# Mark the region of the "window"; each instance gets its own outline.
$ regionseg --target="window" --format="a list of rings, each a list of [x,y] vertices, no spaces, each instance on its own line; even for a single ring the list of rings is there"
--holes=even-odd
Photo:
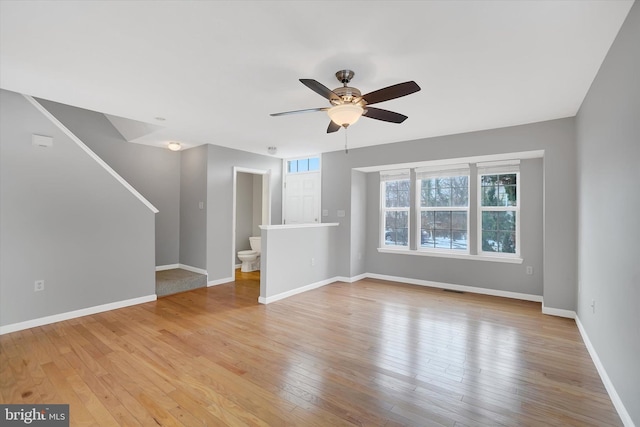
[[[495,256],[501,254],[519,255],[519,203],[518,199],[519,179],[519,165],[478,165],[479,197],[479,225],[478,236],[479,244],[478,253]]]
[[[313,158],[308,158],[292,160],[287,160],[287,173],[313,172],[319,170],[320,162],[318,157],[311,157]]]
[[[425,168],[416,170],[420,221],[420,229],[419,248],[424,249],[450,250],[468,252],[468,218],[469,196],[469,170],[468,165],[434,170]]]
[[[449,164],[380,172],[381,193],[380,226],[380,252],[391,252],[415,255],[469,259],[514,263],[523,263],[520,254],[520,179],[519,160],[509,160],[479,163]]]
[[[411,196],[410,174],[408,170],[381,173],[381,202],[382,246],[391,247],[409,247],[409,224]]]

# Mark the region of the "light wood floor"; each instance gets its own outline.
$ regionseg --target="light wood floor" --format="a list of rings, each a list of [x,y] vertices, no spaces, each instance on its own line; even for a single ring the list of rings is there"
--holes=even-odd
[[[158,301],[0,336],[0,400],[4,403],[70,403],[71,425],[164,425],[204,426],[235,425],[279,426],[400,425],[431,426],[521,425],[592,426],[622,425],[572,320],[541,315],[540,304],[478,295],[449,293],[445,291],[367,279],[353,284],[337,283],[265,306],[256,303],[260,288],[255,274],[238,275],[237,282],[173,295]]]

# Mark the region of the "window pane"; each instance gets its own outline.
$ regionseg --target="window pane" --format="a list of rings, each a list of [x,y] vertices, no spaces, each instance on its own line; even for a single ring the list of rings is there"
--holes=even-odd
[[[495,175],[482,175],[481,178],[481,186],[494,186],[497,182],[497,176]]]
[[[499,211],[497,212],[482,212],[482,250],[490,252],[516,253],[516,211]]]
[[[451,227],[451,211],[437,211],[435,217],[435,224],[437,229],[450,229]]]
[[[385,207],[409,207],[410,199],[409,180],[398,180],[394,181],[389,181],[385,182]]]
[[[488,252],[498,252],[497,233],[493,231],[486,231],[482,230],[482,250]]]
[[[464,207],[468,206],[468,187],[464,186],[459,186],[455,187],[452,187],[451,206],[460,207]]]
[[[452,249],[466,250],[468,243],[466,229],[464,230],[452,230]]]
[[[309,160],[307,159],[301,159],[303,160],[298,160],[298,171],[301,172],[305,172],[309,170]]]
[[[452,212],[451,219],[451,227],[452,229],[461,230],[465,230],[466,232],[467,226],[467,212]]]
[[[386,212],[385,217],[385,244],[387,245],[408,246],[408,212],[405,211],[395,212]]]
[[[515,215],[517,214],[513,211],[508,211],[504,212],[495,212],[497,221],[497,225],[496,229],[504,231],[515,231],[516,225],[516,220]]]
[[[297,169],[297,161],[293,160],[295,161],[288,161],[288,172],[290,173],[299,171]]]
[[[481,175],[481,182],[482,196],[481,205],[484,206],[517,206],[517,174],[503,174],[501,175]]]
[[[309,171],[315,171],[319,170],[319,158],[310,158],[309,161]]]
[[[397,199],[398,181],[386,181],[385,184],[385,207],[397,207]]]
[[[421,203],[420,201],[422,207],[435,206],[435,199],[436,193],[435,188],[435,184],[434,180],[430,179],[430,180],[420,180],[421,196]]]
[[[498,222],[497,216],[498,212],[482,212],[482,230],[486,230],[490,231],[493,230],[497,230],[497,226]]]
[[[501,206],[513,206],[517,205],[517,190],[516,192],[517,187],[514,185],[503,186],[499,187],[499,191],[500,203]]]
[[[421,246],[426,247],[435,247],[434,233],[435,225],[435,212],[431,212],[423,211],[421,214]]]
[[[498,186],[482,186],[482,206],[499,206],[498,190]]]
[[[499,252],[508,253],[515,253],[515,233],[507,232],[498,232],[497,237]]]
[[[454,188],[468,188],[468,176],[459,176],[457,177],[452,177],[451,180],[451,186]]]
[[[421,214],[420,246],[424,248],[457,249],[462,250],[466,250],[468,246],[467,235],[467,212],[441,211],[422,211]]]
[[[468,176],[461,176],[459,177],[441,177],[430,179],[421,180],[421,207],[450,207],[448,206],[464,207],[468,206]]]
[[[516,179],[517,175],[515,174],[501,174],[503,175],[499,175],[498,179],[499,185],[504,185],[502,186],[511,185],[515,185],[516,183]]]
[[[451,244],[451,230],[438,230],[438,228],[435,232],[435,247],[443,249],[451,249],[452,245]]]

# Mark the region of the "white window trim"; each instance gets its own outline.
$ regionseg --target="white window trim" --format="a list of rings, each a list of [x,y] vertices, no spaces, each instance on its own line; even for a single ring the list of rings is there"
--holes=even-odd
[[[521,259],[520,222],[521,224],[520,209],[521,201],[519,160],[515,161],[493,162],[482,163],[478,164],[477,175],[477,248],[478,256],[505,259]],[[516,253],[511,253],[490,252],[482,250],[482,213],[485,211],[496,211],[501,212],[514,211],[516,215]],[[497,174],[516,174],[516,206],[481,206],[482,194],[481,175],[495,175]]]
[[[377,249],[379,253],[420,256],[438,257],[454,259],[462,259],[475,261],[522,264],[520,227],[521,221],[520,209],[521,205],[520,174],[519,167],[520,159],[543,157],[544,152],[532,152],[517,159],[510,159],[503,157],[498,161],[477,162],[481,158],[463,158],[449,164],[443,164],[439,162],[431,162],[397,165],[405,170],[415,170],[416,176],[420,173],[425,175],[430,173],[439,171],[441,176],[445,176],[447,172],[469,166],[469,163],[463,165],[462,162],[475,163],[477,168],[476,180],[477,194],[476,202],[474,208],[477,215],[476,229],[477,239],[477,253],[471,253],[471,245],[468,245],[467,251],[437,248],[422,248],[419,242],[415,249],[411,249],[411,235],[407,246],[385,246],[385,228],[383,207],[385,198],[383,182],[387,180],[391,180],[389,175],[397,174],[399,170],[378,169],[381,176],[380,199],[381,203],[380,214],[380,243]],[[504,207],[504,210],[516,210],[516,254],[489,252],[482,251],[482,231],[480,198],[481,194],[480,175],[494,173],[517,173],[517,207]],[[409,230],[411,230],[411,208],[419,215],[421,211],[417,182],[417,178],[415,200],[409,209]],[[471,205],[467,205],[467,236],[471,233],[469,217],[472,212]],[[417,227],[417,231],[413,237],[416,241],[420,242],[420,227]],[[499,156],[486,156],[481,160],[492,160]],[[360,168],[366,172],[374,171],[366,168]],[[449,207],[443,207],[443,210],[453,210]]]
[[[436,250],[429,251],[423,250],[393,249],[390,247],[381,247],[376,250],[380,253],[398,254],[407,255],[421,256],[436,257],[477,261],[483,261],[504,263],[523,264],[523,258],[489,256],[459,253],[454,253],[450,251],[434,251]]]
[[[394,171],[384,175],[381,171],[380,184],[380,211],[379,246],[388,250],[395,251],[405,251],[410,250],[411,244],[411,238],[410,234],[411,226],[411,204],[406,207],[393,207],[389,208],[385,206],[386,196],[386,182],[400,180],[410,180],[410,176],[408,171]],[[407,245],[403,246],[395,245],[387,245],[385,237],[386,233],[385,224],[386,226],[386,212],[394,212],[407,212],[407,228]]]

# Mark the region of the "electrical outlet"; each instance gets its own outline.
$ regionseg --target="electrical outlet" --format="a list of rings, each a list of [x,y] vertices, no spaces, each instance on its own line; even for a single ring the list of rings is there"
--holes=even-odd
[[[315,266],[315,258],[311,258],[311,266]]]
[[[533,275],[533,267],[531,266],[526,266],[526,275]]]
[[[44,280],[36,280],[34,286],[34,291],[36,292],[43,291],[44,289]]]

